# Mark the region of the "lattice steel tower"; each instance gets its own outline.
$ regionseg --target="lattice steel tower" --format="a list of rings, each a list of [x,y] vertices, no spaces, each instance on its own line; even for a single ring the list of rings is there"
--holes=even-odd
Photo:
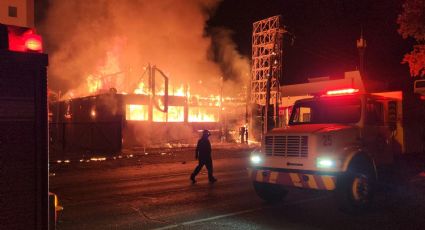
[[[266,106],[267,81],[270,76],[270,104],[275,104],[278,93],[279,80],[281,79],[282,71],[282,57],[283,35],[286,31],[281,23],[281,16],[279,15],[258,21],[253,23],[252,46],[252,59],[251,82],[251,103]]]

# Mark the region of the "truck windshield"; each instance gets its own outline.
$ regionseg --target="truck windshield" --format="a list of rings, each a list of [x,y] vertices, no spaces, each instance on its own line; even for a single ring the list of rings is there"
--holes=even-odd
[[[328,97],[322,98],[298,102],[294,105],[289,123],[290,125],[305,124],[314,124],[337,123],[356,123],[360,120],[361,110],[361,102],[359,98],[355,97]]]

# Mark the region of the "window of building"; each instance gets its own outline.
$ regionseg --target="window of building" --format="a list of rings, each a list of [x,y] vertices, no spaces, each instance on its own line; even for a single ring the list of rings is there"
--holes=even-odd
[[[18,16],[17,11],[17,7],[11,6],[9,6],[8,9],[8,16],[10,17],[14,17],[16,18]]]

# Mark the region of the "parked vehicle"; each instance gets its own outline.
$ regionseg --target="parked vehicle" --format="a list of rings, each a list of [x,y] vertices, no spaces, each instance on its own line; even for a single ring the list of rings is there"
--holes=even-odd
[[[325,92],[309,98],[299,100],[292,106],[288,124],[282,127],[273,129],[266,134],[263,140],[261,150],[252,153],[250,173],[256,193],[263,199],[270,202],[274,202],[284,198],[289,188],[293,187],[309,189],[334,191],[340,207],[347,210],[358,210],[367,207],[373,199],[377,183],[381,178],[381,171],[393,167],[396,157],[406,153],[411,140],[406,140],[403,122],[403,103],[401,91],[375,93],[368,93],[362,92],[355,88],[345,88]]]

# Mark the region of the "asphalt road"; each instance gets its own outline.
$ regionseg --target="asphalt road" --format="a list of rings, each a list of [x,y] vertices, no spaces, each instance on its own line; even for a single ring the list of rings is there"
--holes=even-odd
[[[205,168],[199,176],[197,184],[191,184],[188,178],[196,163],[193,159],[193,149],[170,150],[166,152],[146,153],[141,152],[121,157],[108,157],[104,160],[75,159],[68,163],[51,163],[50,191],[57,193],[64,209],[60,215],[58,229],[269,229],[425,229],[425,177],[415,176],[408,179],[405,183],[387,187],[378,192],[375,203],[369,211],[357,215],[347,214],[338,210],[330,193],[299,190],[291,190],[284,202],[273,204],[266,204],[256,196],[246,172],[249,149],[238,147],[224,147],[214,151],[214,169],[218,182],[209,185]]]

